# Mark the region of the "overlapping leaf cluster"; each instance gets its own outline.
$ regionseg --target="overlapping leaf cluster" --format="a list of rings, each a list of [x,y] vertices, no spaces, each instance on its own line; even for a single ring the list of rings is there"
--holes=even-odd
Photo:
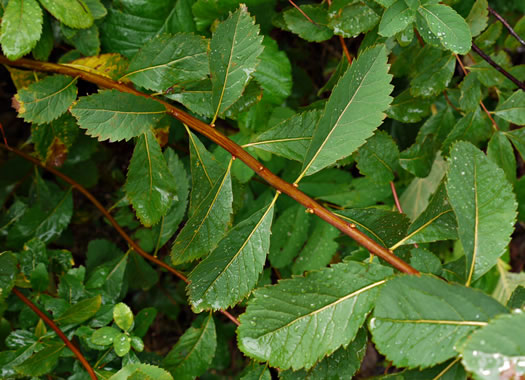
[[[487,1],[384,0],[332,1],[295,7],[275,0],[248,0],[243,4],[227,0],[98,1],[4,0],[0,40],[6,58],[14,60],[30,53],[38,60],[53,59],[70,68],[83,70],[133,86],[145,96],[112,88],[95,90],[73,76],[8,69],[17,90],[12,105],[32,131],[25,147],[48,166],[54,166],[94,193],[145,251],[168,262],[189,278],[185,285],[152,266],[131,248],[126,250],[109,225],[73,193],[74,188],[13,156],[0,168],[0,239],[6,250],[0,254],[0,365],[3,378],[50,375],[73,379],[88,376],[57,336],[10,292],[20,287],[80,348],[101,379],[210,379],[227,376],[270,379],[274,373],[283,379],[349,379],[358,372],[370,337],[377,350],[407,378],[469,377],[485,379],[524,374],[523,308],[525,304],[524,275],[509,273],[509,244],[517,222],[525,221],[525,178],[518,168],[525,159],[525,92],[471,50],[473,42],[521,82],[525,79],[525,65],[512,65],[521,48],[488,13]],[[167,114],[164,102],[173,102],[225,134],[274,172],[423,273],[418,277],[401,274],[281,193],[258,183],[251,169]],[[300,51],[309,45],[322,52],[323,73],[314,72],[308,62],[319,58]],[[241,317],[239,328],[212,313],[230,308]],[[494,2],[496,10],[524,12],[521,2]],[[337,36],[347,38],[354,60],[333,53],[341,48]],[[404,213],[395,209],[391,188],[398,188]],[[511,22],[524,38],[524,16]],[[57,45],[73,47],[65,53]]]

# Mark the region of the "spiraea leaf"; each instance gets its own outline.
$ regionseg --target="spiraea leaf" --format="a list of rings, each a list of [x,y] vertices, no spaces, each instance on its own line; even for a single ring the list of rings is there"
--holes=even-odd
[[[397,145],[389,134],[381,131],[370,138],[358,151],[356,159],[359,170],[362,174],[371,178],[374,182],[381,183],[389,182],[394,180],[396,170],[399,166],[399,150]]]
[[[171,374],[164,369],[153,365],[142,363],[131,363],[126,365],[125,365],[117,372],[107,379],[110,380],[154,380],[173,380]]]
[[[392,36],[402,31],[415,20],[415,11],[408,6],[404,0],[398,0],[384,11],[380,23],[378,33],[383,36],[388,37]]]
[[[515,196],[503,170],[486,157],[479,149],[467,142],[458,142],[452,147],[449,160],[449,167],[446,186],[449,199],[458,221],[458,234],[466,256],[467,285],[480,277],[496,264],[497,260],[504,252],[505,248],[509,242],[517,214],[517,205]]]
[[[352,341],[372,308],[379,288],[386,282],[385,278],[392,274],[392,269],[374,264],[368,265],[356,262],[346,262],[315,272],[309,273],[305,276],[281,281],[276,285],[257,289],[245,312],[240,318],[241,324],[237,331],[239,347],[246,355],[260,361],[268,361],[270,365],[285,369],[310,368],[320,359]]]
[[[108,53],[95,56],[78,58],[68,63],[64,63],[64,65],[86,71],[109,78],[115,80],[119,80],[123,82],[127,82],[127,78],[122,78],[129,63],[127,59],[118,53]]]
[[[500,105],[496,109],[495,114],[508,121],[515,124],[520,125],[525,125],[525,91],[521,90],[517,90],[507,99]]]
[[[77,94],[76,79],[62,75],[53,75],[32,84],[26,88],[19,91],[13,99],[13,106],[17,109],[18,113],[25,121],[39,124],[48,123],[56,119],[66,111],[76,98]]]
[[[94,20],[90,9],[83,0],[40,0],[40,3],[56,18],[64,24],[72,28],[82,29],[92,27]]]
[[[165,109],[163,105],[152,100],[116,90],[105,90],[93,95],[80,98],[78,102],[72,107],[71,112],[77,119],[81,128],[86,129],[86,133],[91,136],[96,137],[101,141],[105,140],[114,141],[127,140],[139,136],[144,133],[156,124],[165,113]]]
[[[214,119],[222,114],[240,98],[259,61],[258,57],[263,50],[262,41],[263,37],[259,35],[259,26],[255,24],[245,5],[241,5],[239,9],[218,26],[211,40],[210,45],[209,61],[212,84],[212,103],[215,114]]]
[[[176,181],[168,168],[160,147],[151,130],[146,130],[137,140],[133,154],[128,168],[127,179],[124,190],[142,224],[146,226],[150,226],[156,224],[167,212],[176,193]]]
[[[8,2],[3,14],[0,32],[0,41],[4,54],[11,60],[15,60],[30,52],[36,45],[42,33],[43,17],[42,10],[36,0],[12,0]]]
[[[311,143],[304,162],[301,176],[310,175],[334,163],[338,160],[351,154],[371,136],[373,132],[381,123],[385,116],[384,112],[388,107],[392,99],[389,95],[393,89],[390,83],[391,77],[388,73],[387,54],[385,45],[378,45],[363,52],[339,81],[326,104],[324,112],[313,135]]]
[[[164,92],[170,87],[201,79],[209,74],[207,51],[208,42],[205,38],[189,33],[180,33],[175,35],[161,35],[153,38],[146,43],[133,58],[130,63],[125,77],[130,79],[135,84],[151,90]]]
[[[298,35],[305,40],[313,42],[319,42],[327,40],[333,36],[333,31],[328,27],[329,17],[327,9],[321,5],[308,4],[300,7],[303,12],[312,20],[316,23],[315,27],[312,27],[312,24],[298,9],[294,8],[287,10],[283,13],[284,20],[286,24],[286,28],[290,31]]]

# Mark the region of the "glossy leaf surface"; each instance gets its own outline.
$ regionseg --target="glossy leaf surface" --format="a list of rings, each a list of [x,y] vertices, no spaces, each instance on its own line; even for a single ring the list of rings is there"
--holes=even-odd
[[[87,28],[91,26],[94,20],[90,9],[83,0],[39,0],[46,10],[48,10],[53,16],[66,25],[72,28]]]

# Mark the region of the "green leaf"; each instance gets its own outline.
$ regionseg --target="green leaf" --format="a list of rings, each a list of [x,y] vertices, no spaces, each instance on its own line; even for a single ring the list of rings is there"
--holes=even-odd
[[[217,181],[207,196],[199,205],[193,214],[188,220],[176,239],[172,247],[171,254],[172,264],[177,265],[185,262],[192,261],[207,255],[216,245],[224,235],[225,231],[230,223],[230,216],[232,212],[232,205],[233,199],[231,183],[231,160],[230,165],[220,180]]]
[[[57,364],[61,353],[65,346],[63,343],[54,343],[36,353],[35,353],[22,363],[15,367],[16,371],[22,375],[34,377],[43,375],[50,372]]]
[[[144,349],[144,344],[142,339],[138,337],[134,336],[131,336],[131,346],[134,350],[138,352],[142,352]]]
[[[429,251],[423,248],[412,248],[410,251],[410,263],[413,267],[421,272],[439,275],[442,273],[442,264],[440,260],[436,255]]]
[[[137,289],[148,290],[156,284],[159,279],[159,275],[155,269],[143,258],[138,253],[134,252],[131,252],[127,270],[128,281],[131,289]],[[158,247],[163,242],[158,240],[162,237],[157,234],[158,238],[156,242]],[[159,226],[159,230],[168,226],[164,225],[165,226]],[[156,226],[161,225],[162,220]]]
[[[55,318],[55,322],[62,325],[77,324],[83,323],[95,315],[98,311],[100,309],[102,298],[99,294],[97,296],[83,300],[71,306],[63,313],[57,318]]]
[[[386,113],[392,119],[405,123],[417,123],[430,114],[430,107],[432,103],[432,99],[419,98],[413,97],[410,93],[409,89],[405,90],[395,97],[392,103]]]
[[[393,181],[395,176],[393,171],[398,167],[399,155],[399,151],[397,145],[389,134],[380,130],[365,143],[358,151],[356,158],[357,166],[361,174],[370,177],[374,182],[383,183]]]
[[[260,62],[256,70],[253,74],[254,79],[259,83],[264,91],[264,98],[275,104],[280,104],[292,93],[292,69],[291,64],[285,52],[279,50],[277,42],[269,37],[265,37],[262,43],[264,50],[259,56]]]
[[[392,99],[389,95],[392,90],[390,83],[391,77],[388,73],[386,46],[378,45],[363,52],[353,63],[334,89],[327,103],[323,114],[315,131],[305,160],[300,178],[305,175],[310,175],[353,153],[373,132],[381,123],[384,117],[384,113]]]
[[[107,15],[107,10],[100,0],[83,0],[84,2],[88,7],[92,15],[95,20],[101,19]]]
[[[502,304],[507,305],[510,297],[519,286],[525,286],[525,272],[515,273],[508,271],[512,268],[505,263],[501,260],[498,260],[497,267],[498,272],[499,276],[498,282],[492,294],[492,296]],[[509,308],[513,307],[508,306]]]
[[[92,56],[100,54],[100,47],[99,30],[96,24],[86,29],[73,29],[68,27],[64,25],[61,25],[61,29],[67,43],[75,47],[79,52],[85,56]]]
[[[174,378],[183,380],[192,379],[203,374],[210,365],[214,357],[217,344],[217,339],[213,317],[210,313],[199,327],[191,327],[183,334],[175,345],[162,361],[162,365],[172,374]]]
[[[321,5],[300,5],[301,10],[317,24],[313,24],[300,12],[296,8],[292,8],[283,12],[284,21],[288,30],[308,41],[313,42],[319,42],[327,40],[333,36],[332,30],[327,26],[330,20],[327,10]]]
[[[166,95],[167,98],[174,100],[182,104],[196,114],[210,118],[214,115],[214,110],[210,100],[212,95],[212,84],[210,79],[204,79],[204,80],[188,84],[181,88],[173,87],[174,92]]]
[[[42,33],[43,15],[40,7],[36,0],[10,0],[5,8],[2,18],[0,33],[0,41],[3,53],[11,60],[15,60],[30,52],[36,45]]]
[[[126,380],[130,379],[137,380],[136,375],[141,380],[173,380],[173,378],[167,371],[163,369],[149,364],[139,363],[131,363],[124,366],[115,374],[108,378],[108,380]]]
[[[359,34],[367,32],[374,28],[379,22],[380,18],[376,12],[370,7],[364,3],[360,2],[347,5],[341,9],[331,17],[328,26],[333,29],[333,34],[348,38],[356,37]]]
[[[407,6],[406,2],[403,0],[397,0],[396,2],[386,9],[380,21],[378,33],[383,36],[390,37],[406,29],[415,19],[415,11]]]
[[[258,63],[258,57],[263,50],[262,43],[263,37],[259,36],[259,26],[255,24],[245,5],[241,5],[239,9],[218,26],[211,40],[209,60],[212,85],[212,104],[215,111],[214,120],[223,113],[239,99]]]
[[[355,262],[347,262],[299,277],[281,281],[276,285],[257,289],[245,312],[240,318],[241,324],[238,329],[238,347],[248,356],[260,361],[268,361],[271,366],[276,366],[283,370],[291,367],[295,370],[302,368],[310,368],[320,359],[352,341],[372,308],[379,287],[385,282],[384,278],[393,273],[390,268],[374,264],[367,265]]]
[[[477,77],[476,73],[470,73],[463,80],[460,85],[461,94],[459,100],[459,104],[461,108],[466,111],[472,111],[479,107],[479,104],[482,98],[481,85]]]
[[[422,49],[422,59],[416,62],[416,74],[410,83],[410,92],[413,96],[426,98],[438,95],[446,89],[450,82],[454,73],[456,62],[455,55],[446,53],[442,55],[440,51],[437,58],[428,52],[431,49],[437,50],[429,46],[430,49]]]
[[[62,75],[55,75],[47,77],[40,81],[34,83],[25,89],[20,90],[15,96],[13,100],[14,107],[17,109],[19,116],[23,118],[26,122],[33,122],[39,124],[48,123],[56,119],[61,115],[66,112],[77,96],[76,79]]]
[[[308,238],[309,226],[312,218],[311,218],[302,205],[293,205],[282,212],[278,217],[272,229],[272,234],[270,242],[270,249],[268,257],[273,267],[277,268],[281,268],[290,264],[294,258],[299,252]]]
[[[447,198],[447,193],[444,185],[442,183],[431,198],[427,207],[415,221],[410,226],[407,235],[400,242],[396,243],[395,247],[401,244],[425,243],[443,240],[457,239],[457,226],[456,217]]]
[[[154,135],[151,130],[148,130],[138,138],[128,169],[127,179],[124,190],[142,224],[146,226],[150,226],[157,223],[167,212],[176,193],[176,181],[169,170],[159,145]]]
[[[250,364],[241,375],[240,380],[271,380],[272,376],[270,371],[267,365],[261,365],[255,362],[251,362]]]
[[[37,124],[33,124],[31,128],[31,139],[35,146],[35,150],[42,160],[54,166],[60,166],[63,162],[76,139],[79,133],[79,129],[75,119],[69,113],[65,113],[57,119],[48,124],[41,125]],[[56,149],[62,146],[64,150]],[[66,156],[60,156],[64,153]]]
[[[254,143],[248,144],[283,157],[301,162],[303,162],[305,156],[313,133],[320,117],[320,111],[315,110],[301,113],[281,122],[274,127],[257,136]]]
[[[38,263],[31,273],[30,278],[31,285],[34,291],[38,292],[42,292],[46,290],[49,285],[49,275],[46,266],[46,264],[42,263]]]
[[[513,94],[497,107],[494,113],[504,119],[508,121],[517,125],[525,125],[525,91],[521,90],[516,90]]]
[[[129,336],[127,334],[123,333],[119,333],[114,337],[113,342],[113,347],[117,356],[122,357],[128,353],[130,351],[131,347],[131,340]]]
[[[79,29],[88,28],[93,24],[94,19],[89,8],[83,0],[39,0],[46,10],[61,22],[70,27]]]
[[[42,32],[40,38],[33,49],[32,52],[33,57],[37,60],[43,61],[47,61],[54,47],[54,39],[50,16],[44,12],[43,17]]]
[[[446,186],[450,202],[458,220],[458,233],[467,259],[467,285],[479,278],[495,265],[497,260],[503,253],[510,240],[516,218],[517,204],[511,186],[507,180],[503,171],[472,144],[465,142],[458,142],[453,146],[449,160],[449,167]]]
[[[519,308],[523,308],[525,305],[525,287],[523,286],[518,286],[512,294],[509,300],[508,301],[507,305],[510,309]]]
[[[450,7],[442,4],[425,4],[418,7],[418,12],[425,21],[428,28],[446,49],[459,54],[465,54],[470,51],[472,38],[469,27],[465,20]]]
[[[270,244],[270,236],[275,198],[271,203],[233,227],[219,243],[216,249],[195,267],[188,277],[190,283],[187,288],[190,302],[193,310],[197,313],[207,309],[225,309],[235,304],[248,295],[252,289],[256,286],[259,276],[263,269]]]
[[[130,308],[124,303],[120,302],[121,303],[116,304],[113,310],[113,318],[115,322],[121,329],[125,331],[129,331],[133,325],[133,314]]]
[[[512,146],[508,139],[502,131],[496,131],[488,143],[487,152],[487,157],[499,166],[499,167],[503,169],[509,182],[514,185],[516,182],[516,160]]]
[[[501,315],[492,320],[488,325],[472,334],[464,346],[459,349],[462,355],[462,363],[468,371],[474,373],[477,379],[489,380],[494,379],[500,379],[506,376],[510,376],[516,378],[522,377],[525,373],[525,366],[523,361],[525,350],[525,314],[521,310],[512,315]]]
[[[143,338],[151,325],[155,319],[157,314],[157,310],[153,307],[149,307],[141,310],[135,317],[135,322],[133,330],[133,335]]]
[[[80,127],[87,130],[86,133],[91,136],[96,137],[101,141],[108,140],[111,142],[130,139],[139,136],[147,131],[157,123],[165,112],[164,106],[156,101],[116,90],[104,90],[96,94],[85,97],[81,97],[77,103],[72,107],[71,112],[77,119]]]
[[[456,356],[454,345],[478,327],[486,325],[488,320],[498,314],[505,313],[506,309],[490,297],[477,290],[454,284],[449,284],[435,277],[423,274],[419,277],[415,276],[399,276],[389,281],[381,289],[369,327],[377,350],[388,358],[395,366],[412,368],[419,367],[423,368],[437,364]],[[431,340],[426,337],[436,337]]]
[[[364,328],[359,330],[355,339],[346,347],[341,347],[332,354],[316,364],[311,370],[304,370],[294,371],[289,370],[281,372],[279,378],[282,380],[322,380],[328,379],[333,380],[339,380],[352,379],[356,371],[360,368],[366,349],[368,337]]]
[[[467,24],[468,23],[472,37],[479,35],[487,27],[488,21],[488,4],[487,0],[476,0],[471,9],[466,19]]]
[[[519,153],[522,159],[525,159],[525,128],[522,128],[514,130],[507,132],[505,132],[506,135],[510,140],[513,144],[516,149]]]
[[[164,92],[170,87],[201,79],[208,75],[208,60],[207,51],[208,41],[203,37],[188,33],[181,33],[174,35],[160,35],[149,40],[132,59],[128,68],[127,73],[124,77],[128,77],[135,84],[151,90]]]
[[[15,283],[15,277],[18,272],[17,263],[17,259],[15,255],[9,251],[5,251],[0,253],[0,302],[4,300],[10,293]]]
[[[490,122],[479,106],[473,111],[469,112],[459,119],[442,144],[442,150],[445,155],[448,155],[452,144],[456,141],[460,140],[469,141],[475,144],[488,139],[492,133],[492,127]]]

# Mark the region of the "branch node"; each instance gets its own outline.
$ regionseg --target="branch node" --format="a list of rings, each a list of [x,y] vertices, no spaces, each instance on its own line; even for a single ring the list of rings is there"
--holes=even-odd
[[[304,211],[311,214],[315,213],[314,212],[314,210],[312,208],[308,208]]]

